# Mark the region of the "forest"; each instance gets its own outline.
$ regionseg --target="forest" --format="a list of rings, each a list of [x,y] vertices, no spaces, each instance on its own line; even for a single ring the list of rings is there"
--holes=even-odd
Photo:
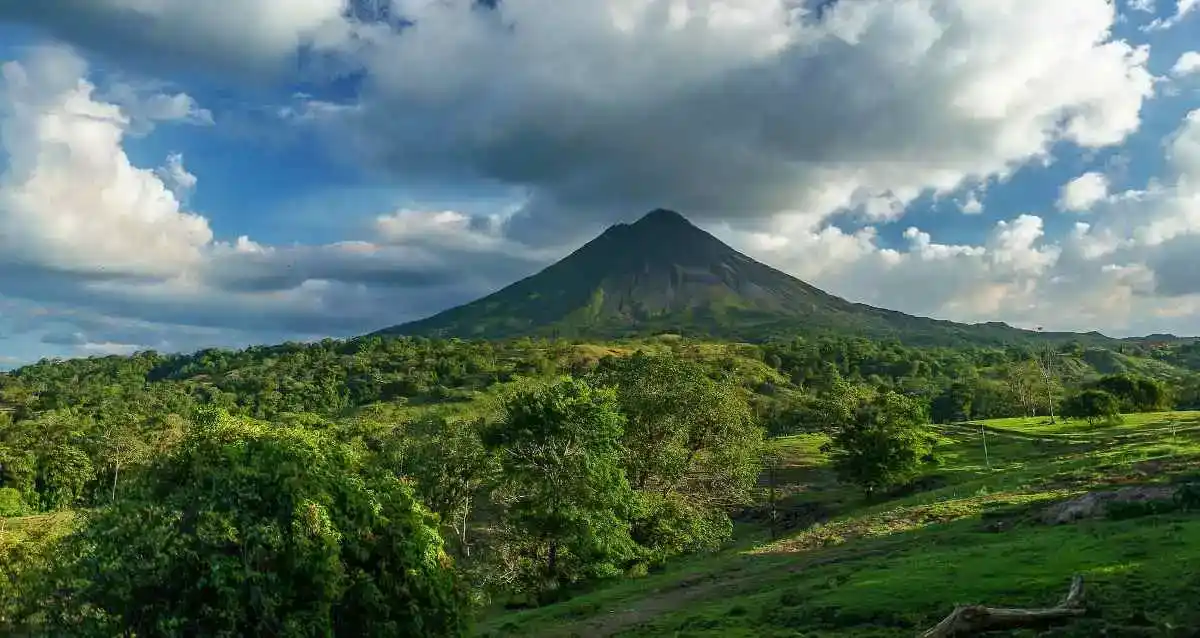
[[[850,337],[800,338],[756,344],[707,342],[664,336],[599,344],[558,340],[466,341],[378,336],[177,355],[155,353],[45,361],[0,374],[0,518],[55,515],[68,522],[38,542],[0,543],[0,633],[5,635],[168,636],[198,635],[464,635],[488,609],[537,607],[566,599],[599,582],[644,577],[681,556],[718,550],[732,541],[738,524],[767,498],[762,477],[773,437],[821,432],[839,479],[869,497],[905,486],[939,456],[929,425],[1032,415],[1112,423],[1124,414],[1200,407],[1200,346],[1182,343],[1101,349],[1071,342],[1050,347],[920,348]]]

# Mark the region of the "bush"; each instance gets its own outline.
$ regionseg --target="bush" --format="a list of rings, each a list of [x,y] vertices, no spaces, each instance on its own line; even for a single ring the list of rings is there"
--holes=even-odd
[[[1090,425],[1099,422],[1119,422],[1121,406],[1117,398],[1108,392],[1096,389],[1087,389],[1069,398],[1062,407],[1063,416],[1074,418],[1084,418]]]
[[[13,488],[6,488],[0,488],[0,517],[5,517],[20,516],[26,513],[25,505],[21,496],[20,492]]]
[[[926,411],[920,402],[888,390],[868,399],[860,399],[849,418],[837,426],[830,441],[822,449],[829,453],[840,480],[860,486],[868,496],[882,490],[909,483],[926,467],[937,462],[933,449],[935,438],[926,425]]]
[[[1173,497],[1173,500],[1179,508],[1185,511],[1191,511],[1200,510],[1200,483],[1190,482],[1184,484],[1179,487]]]

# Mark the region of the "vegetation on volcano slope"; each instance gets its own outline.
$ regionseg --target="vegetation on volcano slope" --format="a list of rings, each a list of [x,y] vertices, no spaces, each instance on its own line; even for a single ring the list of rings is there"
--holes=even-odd
[[[988,537],[970,520],[1065,497],[1089,484],[1154,466],[1165,476],[1194,461],[1194,414],[1125,415],[1122,421],[1088,427],[1080,420],[1049,422],[1048,413],[1092,388],[1140,410],[1200,405],[1200,381],[1175,349],[1127,344],[1120,353],[1067,343],[1056,348],[1052,372],[1039,363],[1047,354],[1025,348],[915,349],[892,342],[826,337],[757,344],[706,343],[662,336],[603,344],[556,341],[471,342],[377,337],[169,356],[151,353],[35,364],[0,376],[0,523],[0,633],[37,635],[57,623],[168,636],[186,626],[223,626],[236,633],[268,627],[284,636],[346,626],[350,592],[368,592],[369,613],[354,612],[385,634],[406,598],[389,594],[407,564],[417,571],[407,595],[441,604],[428,621],[453,633],[467,615],[456,582],[484,614],[480,631],[513,633],[635,631],[650,633],[861,631],[874,617],[894,633],[948,612],[946,595],[964,593],[990,603],[1052,603],[1070,575],[1045,572],[1044,589],[1018,589],[1015,577],[947,575],[939,566],[955,559],[982,569],[990,554],[958,555],[954,551],[1018,552],[1012,545],[1029,542],[1028,557],[1072,536],[1067,529],[1014,528]],[[1145,547],[1169,547],[1177,530],[1183,557],[1194,543],[1191,519],[1178,513],[1132,521],[1085,523],[1081,557],[1106,556],[1149,565],[1157,560],[1103,539],[1160,531]],[[906,447],[865,463],[886,472],[841,472],[858,486],[839,483],[822,446],[855,427],[831,452],[897,438],[933,449]],[[1132,595],[1110,606],[1148,614],[1151,629],[1181,620],[1167,591],[1158,602]],[[774,475],[783,506],[777,542],[766,545],[765,477]],[[405,521],[419,539],[429,530],[441,539],[386,547],[388,521]],[[945,581],[935,588],[877,553],[893,550]],[[229,426],[209,455],[191,454],[214,415]],[[184,544],[141,555],[140,533],[166,535]],[[322,584],[312,601],[290,588],[290,569]],[[248,448],[289,461],[278,467],[234,461]],[[745,593],[737,609],[707,599],[718,586]],[[310,612],[303,626],[276,624],[289,605]],[[845,600],[872,600],[871,582],[895,581],[872,606],[855,607]],[[166,608],[146,588],[181,591]],[[232,566],[209,578],[197,576],[197,564]],[[804,616],[782,621],[762,614],[784,607]],[[760,460],[781,457],[783,466],[759,476]],[[218,608],[200,602],[218,591],[233,603]],[[1125,628],[1135,621],[1109,615],[1096,621]],[[865,594],[836,593],[852,577]],[[783,604],[772,582],[798,591]],[[929,439],[923,417],[927,411],[940,425]],[[710,553],[729,544],[758,551]],[[504,606],[536,606],[532,611],[497,613]],[[320,469],[289,476],[284,467]],[[1155,596],[1158,580],[1140,576]],[[865,584],[854,573],[878,570]],[[977,427],[963,422],[1005,416]]]

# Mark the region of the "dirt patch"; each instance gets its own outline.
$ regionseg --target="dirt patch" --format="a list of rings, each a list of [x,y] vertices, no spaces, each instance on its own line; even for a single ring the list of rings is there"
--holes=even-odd
[[[668,612],[684,606],[690,601],[703,598],[717,590],[727,591],[753,581],[753,576],[728,577],[740,570],[735,570],[718,576],[714,574],[682,580],[670,587],[655,591],[618,609],[611,610],[606,614],[573,624],[555,628],[536,635],[546,638],[602,638],[616,634]]]

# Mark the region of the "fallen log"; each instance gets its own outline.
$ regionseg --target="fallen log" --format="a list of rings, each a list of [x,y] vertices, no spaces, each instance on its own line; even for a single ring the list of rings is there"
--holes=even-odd
[[[937,625],[923,633],[919,638],[948,638],[954,636],[969,636],[988,631],[1029,627],[1083,615],[1086,611],[1083,604],[1083,577],[1077,574],[1072,580],[1068,595],[1058,606],[1044,609],[1020,609],[996,608],[979,605],[957,606],[953,612]]]

